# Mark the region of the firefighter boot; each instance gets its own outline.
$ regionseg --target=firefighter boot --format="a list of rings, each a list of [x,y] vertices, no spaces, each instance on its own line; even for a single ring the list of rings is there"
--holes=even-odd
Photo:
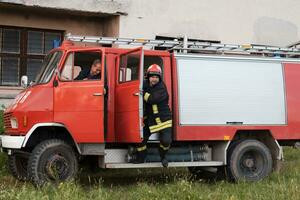
[[[166,157],[166,155],[168,151],[169,147],[169,144],[166,148],[164,145],[160,144],[159,152],[160,154],[162,166],[166,168],[168,167],[168,161]]]
[[[146,146],[142,146],[144,147],[139,147],[137,148],[136,157],[133,161],[134,164],[144,163],[145,162],[146,154],[147,156],[147,151]]]

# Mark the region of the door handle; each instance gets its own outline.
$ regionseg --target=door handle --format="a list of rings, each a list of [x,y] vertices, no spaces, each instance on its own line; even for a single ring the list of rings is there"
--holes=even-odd
[[[100,93],[94,93],[93,96],[102,96],[104,94]]]
[[[141,94],[138,92],[132,94],[135,96],[139,96]]]

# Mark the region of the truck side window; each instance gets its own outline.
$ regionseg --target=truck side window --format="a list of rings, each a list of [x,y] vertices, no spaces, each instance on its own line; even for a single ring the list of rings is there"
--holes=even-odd
[[[72,80],[72,74],[73,58],[73,53],[69,54],[65,62],[65,64],[62,72],[61,75],[60,79],[64,81]]]
[[[101,71],[102,65],[101,56],[101,52],[72,52],[74,53],[69,53],[66,59],[63,70],[62,71],[60,76],[60,80],[65,81],[79,81],[96,80],[100,80],[101,78]]]
[[[101,79],[102,67],[101,52],[75,52],[74,60],[73,77],[74,81],[86,81],[99,80]]]
[[[138,71],[139,73],[139,66],[140,60],[138,55],[130,54],[132,55],[125,55],[121,56],[119,71],[119,81],[120,83],[125,82],[136,80],[140,79],[139,78]]]
[[[139,78],[139,66],[140,60],[138,55],[131,54],[129,55],[125,55],[121,56],[119,71],[119,81],[120,83],[127,82],[140,79]],[[146,74],[147,69],[150,65],[154,64],[158,64],[162,69],[162,74],[164,70],[163,62],[162,58],[158,56],[145,56],[144,59],[144,74]]]

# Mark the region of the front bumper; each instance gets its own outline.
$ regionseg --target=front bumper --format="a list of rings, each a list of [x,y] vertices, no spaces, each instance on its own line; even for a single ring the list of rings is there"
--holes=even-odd
[[[0,148],[3,149],[21,149],[22,146],[25,140],[25,136],[12,136],[4,135],[0,135]]]

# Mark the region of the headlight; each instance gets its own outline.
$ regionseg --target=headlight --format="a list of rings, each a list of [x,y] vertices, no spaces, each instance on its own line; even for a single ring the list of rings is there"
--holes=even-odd
[[[12,128],[17,129],[18,127],[18,122],[16,118],[12,117],[11,119],[10,117],[11,126]]]

